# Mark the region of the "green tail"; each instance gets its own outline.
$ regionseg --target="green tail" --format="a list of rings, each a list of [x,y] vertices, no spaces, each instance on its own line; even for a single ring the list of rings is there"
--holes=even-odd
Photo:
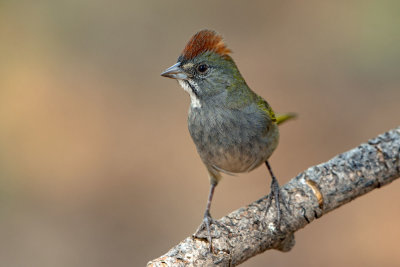
[[[287,113],[283,114],[275,114],[276,120],[276,122],[278,125],[286,121],[287,120],[297,117],[297,114],[295,113]]]

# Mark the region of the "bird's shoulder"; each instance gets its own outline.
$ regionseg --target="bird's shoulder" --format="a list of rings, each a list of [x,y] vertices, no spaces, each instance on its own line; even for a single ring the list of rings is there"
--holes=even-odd
[[[235,88],[231,88],[227,90],[226,103],[227,108],[232,109],[242,109],[240,110],[246,109],[250,107],[259,111],[264,115],[268,117],[271,121],[276,122],[276,117],[274,112],[271,107],[265,99],[258,95],[254,92],[245,84],[240,86],[236,86]]]
[[[256,103],[259,109],[267,115],[271,120],[271,121],[276,122],[276,118],[275,114],[273,110],[266,100],[264,100],[261,96],[257,95],[256,96]]]

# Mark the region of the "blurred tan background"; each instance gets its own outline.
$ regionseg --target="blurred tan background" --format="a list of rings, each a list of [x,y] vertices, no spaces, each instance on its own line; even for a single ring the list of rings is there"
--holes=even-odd
[[[267,99],[276,111],[297,111],[300,118],[281,127],[281,144],[270,160],[281,185],[308,167],[324,161],[400,124],[400,1],[394,1],[149,1],[93,1],[72,0],[12,1],[2,0],[0,7],[0,266],[144,266],[146,262],[159,256],[195,230],[201,221],[209,187],[207,175],[188,133],[186,121],[189,98],[176,82],[160,76],[161,71],[173,64],[191,35],[203,28],[215,29],[223,34],[243,75],[254,90]],[[395,182],[361,198],[318,220],[296,234],[297,244],[290,253],[269,251],[246,262],[243,266],[400,266],[400,208],[400,182]],[[225,177],[216,191],[211,213],[217,218],[269,193],[270,178],[264,166],[253,172],[233,177]]]

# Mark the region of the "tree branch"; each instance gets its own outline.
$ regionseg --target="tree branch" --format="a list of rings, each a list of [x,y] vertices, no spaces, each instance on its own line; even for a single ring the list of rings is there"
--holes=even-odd
[[[351,150],[336,156],[327,162],[311,167],[298,175],[282,187],[282,194],[287,203],[288,209],[283,208],[280,227],[276,227],[274,220],[276,211],[273,204],[266,215],[267,196],[260,199],[227,215],[219,220],[226,228],[212,225],[213,244],[214,252],[210,253],[206,236],[200,238],[188,237],[164,255],[148,263],[149,266],[235,266],[256,255],[268,249],[275,249],[287,252],[295,245],[294,232],[304,227],[312,221],[354,199],[391,182],[400,176],[400,127],[397,127]]]

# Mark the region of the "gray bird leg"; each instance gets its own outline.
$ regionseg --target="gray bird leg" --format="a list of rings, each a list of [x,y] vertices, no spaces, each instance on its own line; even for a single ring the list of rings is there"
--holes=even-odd
[[[210,227],[211,223],[215,223],[211,216],[210,211],[212,200],[215,188],[217,184],[218,183],[212,182],[211,181],[209,194],[202,224],[199,227],[196,231],[194,235],[195,237],[199,237],[199,234],[205,227],[207,231],[207,239],[210,245],[209,244],[210,253],[212,250],[212,240]]]
[[[285,206],[286,209],[290,212],[284,200],[281,201],[281,197],[280,187],[278,182],[276,178],[268,161],[264,161],[270,173],[272,179],[271,186],[271,192],[269,196],[269,201],[267,207],[267,214],[269,209],[271,206],[273,197],[275,199],[275,203],[277,212],[277,224],[279,227],[281,220],[281,211],[280,207],[281,203]]]
[[[216,185],[216,183],[211,183],[210,188],[206,209],[204,215],[203,221],[205,222],[207,230],[208,235],[208,239],[210,246],[210,252],[212,249],[212,241],[210,228],[210,224],[213,220],[210,213],[210,209],[213,196]]]
[[[221,227],[228,231],[229,232],[231,232],[229,228],[222,223],[217,220],[215,220],[211,217],[210,210],[215,188],[217,186],[218,180],[215,180],[211,179],[210,189],[207,204],[202,223],[201,224],[193,235],[196,238],[205,238],[208,240],[209,244],[209,251],[212,252],[213,250],[212,242],[211,227],[212,223],[215,226]],[[206,237],[200,233],[204,230],[207,230],[207,234]]]

